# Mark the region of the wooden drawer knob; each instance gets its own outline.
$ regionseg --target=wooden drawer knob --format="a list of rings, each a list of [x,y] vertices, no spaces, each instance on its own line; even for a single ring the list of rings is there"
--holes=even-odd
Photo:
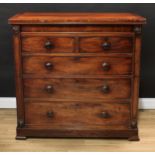
[[[109,71],[110,69],[110,64],[106,62],[104,62],[103,64],[102,62],[102,67],[104,71]]]
[[[101,115],[100,113],[101,118],[109,118],[110,116],[108,112],[101,112]]]
[[[109,93],[110,91],[110,89],[108,85],[104,85],[102,88],[102,92],[105,93]]]
[[[50,62],[45,62],[44,66],[45,66],[46,69],[51,70],[52,70],[53,66],[54,65]]]
[[[54,113],[50,111],[47,112],[47,117],[50,118],[52,118],[54,115]]]
[[[47,85],[46,87],[45,85],[45,89],[48,93],[52,93],[53,91],[54,90],[52,85]]]
[[[46,41],[44,47],[47,49],[51,49],[53,46],[51,41]]]
[[[103,43],[102,46],[104,50],[107,50],[111,48],[111,43],[106,41],[106,42]]]

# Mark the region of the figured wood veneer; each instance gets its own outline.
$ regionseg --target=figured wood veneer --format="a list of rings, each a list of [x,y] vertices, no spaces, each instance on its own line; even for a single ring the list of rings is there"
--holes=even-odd
[[[32,13],[21,13],[16,15],[9,19],[9,23],[13,25],[13,37],[16,79],[17,115],[17,135],[16,139],[25,139],[28,137],[84,137],[127,138],[130,140],[139,140],[138,135],[138,105],[139,87],[140,65],[141,42],[142,24],[146,24],[146,19],[138,15],[130,13]]]

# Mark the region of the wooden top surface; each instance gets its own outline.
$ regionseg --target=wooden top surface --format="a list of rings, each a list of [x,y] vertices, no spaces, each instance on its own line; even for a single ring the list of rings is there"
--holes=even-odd
[[[146,23],[146,19],[143,17],[135,14],[129,13],[75,13],[71,12],[65,13],[57,13],[51,12],[47,13],[35,12],[24,12],[26,13],[21,13],[17,14],[9,19],[9,23],[12,24],[144,24]]]

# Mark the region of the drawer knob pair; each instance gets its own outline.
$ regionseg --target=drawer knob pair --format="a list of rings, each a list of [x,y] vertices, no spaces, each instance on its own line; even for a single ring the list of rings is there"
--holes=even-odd
[[[53,64],[50,62],[45,62],[44,66],[45,66],[46,69],[51,70],[53,69]]]
[[[51,118],[55,115],[54,114],[52,111],[48,111],[47,113],[47,117],[50,118]]]
[[[111,43],[106,41],[106,42],[103,43],[102,46],[104,50],[107,50],[111,48]]]
[[[110,89],[108,85],[104,85],[102,88],[102,92],[105,93],[109,93],[110,91]]]
[[[106,62],[104,62],[103,64],[102,62],[102,67],[104,71],[109,71],[110,69],[110,64]]]
[[[53,46],[51,41],[47,41],[47,43],[46,41],[44,47],[47,49],[51,49]]]
[[[45,86],[45,88],[46,92],[51,93],[52,93],[54,89],[52,85],[49,85]]]

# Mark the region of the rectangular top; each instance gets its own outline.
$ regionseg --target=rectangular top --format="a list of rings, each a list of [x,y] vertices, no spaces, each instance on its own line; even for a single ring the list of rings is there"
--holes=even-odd
[[[24,12],[26,13],[21,13],[17,14],[9,19],[9,23],[12,24],[144,24],[146,23],[146,19],[144,17],[131,13],[78,13],[68,12],[60,13],[48,12],[44,13],[38,12]]]

